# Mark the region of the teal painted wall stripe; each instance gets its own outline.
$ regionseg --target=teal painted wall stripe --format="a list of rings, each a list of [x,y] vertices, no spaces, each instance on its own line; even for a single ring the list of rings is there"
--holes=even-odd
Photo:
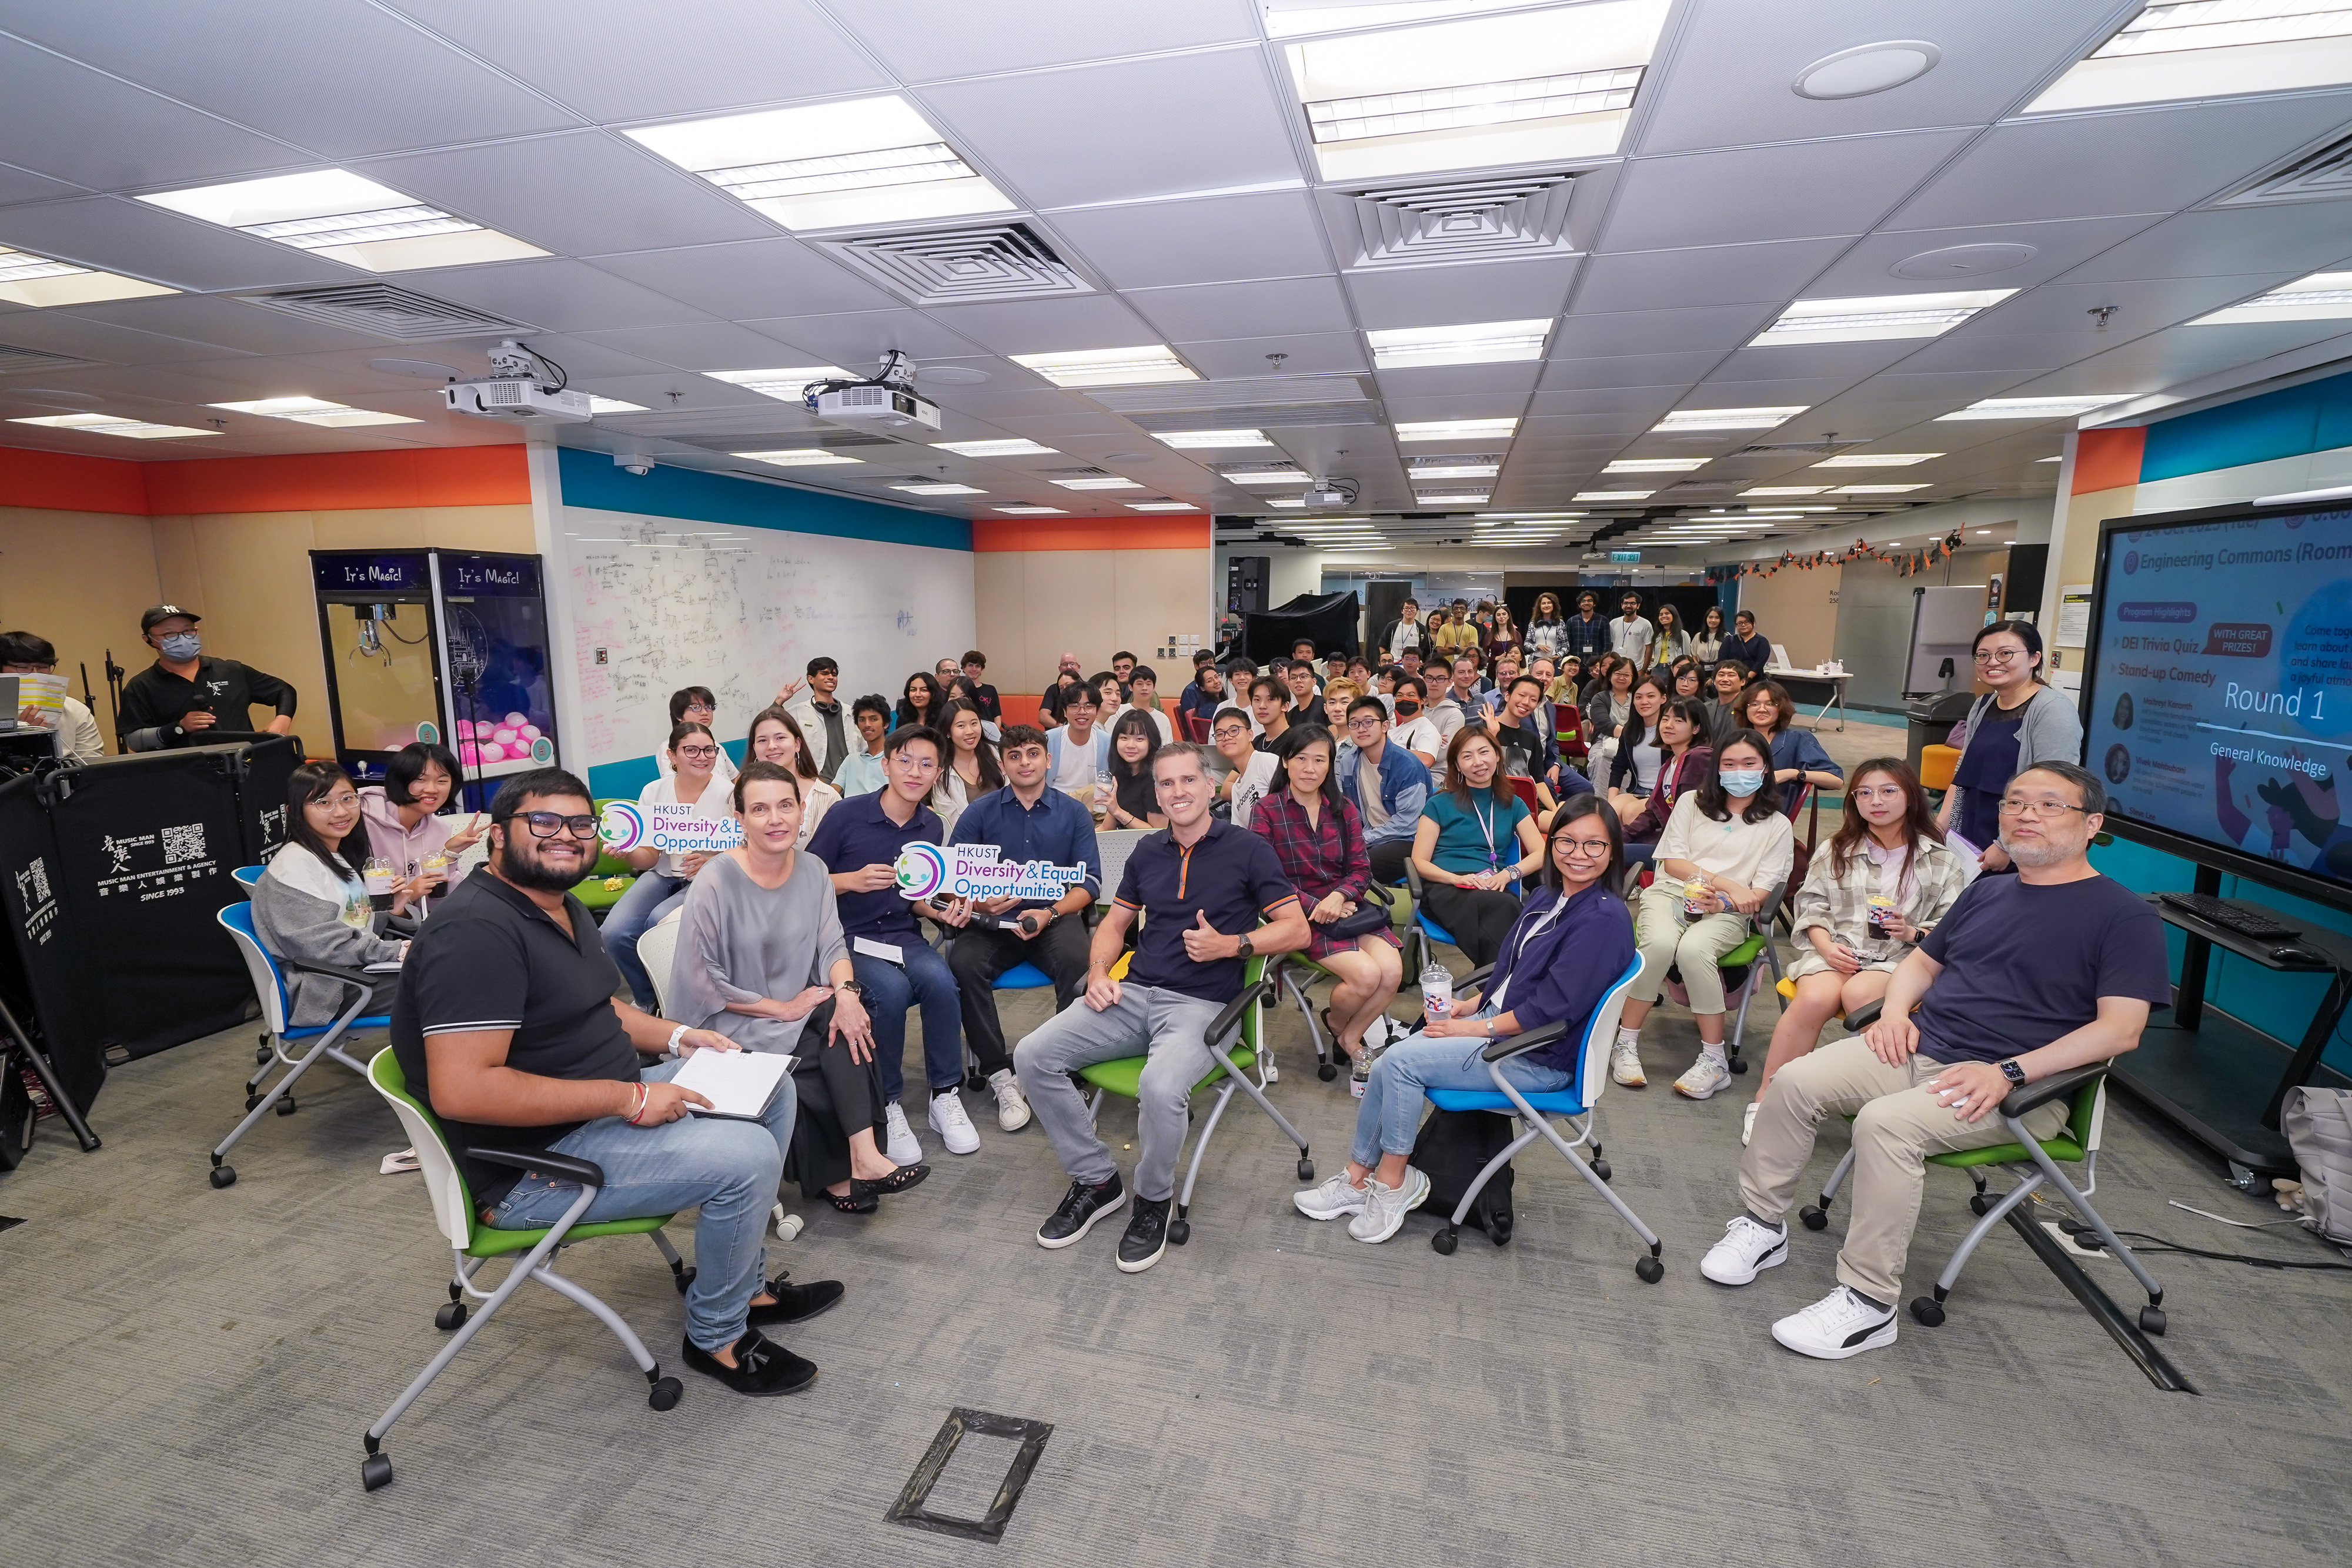
[[[562,447],[558,455],[563,502],[571,506],[650,516],[965,551],[972,550],[971,525],[965,519],[877,505],[869,502],[658,465],[645,476],[630,476],[604,454]]]
[[[2147,426],[2139,479],[2143,483],[2294,456],[2352,445],[2352,372],[2156,422]]]

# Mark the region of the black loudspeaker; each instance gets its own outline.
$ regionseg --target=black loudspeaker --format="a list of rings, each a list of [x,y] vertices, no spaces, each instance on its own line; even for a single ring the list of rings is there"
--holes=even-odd
[[[1230,613],[1246,615],[1265,612],[1267,608],[1267,588],[1270,573],[1270,558],[1263,556],[1236,556],[1229,558],[1224,610]]]

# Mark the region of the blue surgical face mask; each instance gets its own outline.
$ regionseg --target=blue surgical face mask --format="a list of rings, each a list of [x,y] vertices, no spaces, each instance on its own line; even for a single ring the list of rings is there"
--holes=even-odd
[[[1765,775],[1761,769],[1726,769],[1719,774],[1723,789],[1729,797],[1744,799],[1753,796],[1761,789]]]
[[[201,647],[200,636],[193,631],[164,635],[158,642],[159,650],[164,657],[174,662],[184,662],[197,657]]]

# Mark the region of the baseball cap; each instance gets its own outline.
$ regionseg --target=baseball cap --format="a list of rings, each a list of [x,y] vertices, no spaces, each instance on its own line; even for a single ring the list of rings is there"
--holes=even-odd
[[[150,608],[143,612],[140,623],[142,635],[163,622],[173,618],[184,618],[193,622],[200,622],[202,618],[198,613],[171,603],[162,603]]]

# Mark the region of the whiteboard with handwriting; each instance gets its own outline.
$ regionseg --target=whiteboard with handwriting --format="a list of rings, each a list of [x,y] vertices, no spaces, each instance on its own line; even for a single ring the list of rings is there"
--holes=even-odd
[[[565,746],[572,765],[604,775],[591,780],[601,792],[616,793],[634,762],[651,779],[651,759],[667,739],[669,694],[688,685],[708,685],[717,696],[716,738],[740,743],[752,716],[818,653],[839,661],[842,701],[877,691],[896,703],[908,675],[971,647],[975,632],[973,557],[967,551],[563,507],[561,546],[581,701]]]

